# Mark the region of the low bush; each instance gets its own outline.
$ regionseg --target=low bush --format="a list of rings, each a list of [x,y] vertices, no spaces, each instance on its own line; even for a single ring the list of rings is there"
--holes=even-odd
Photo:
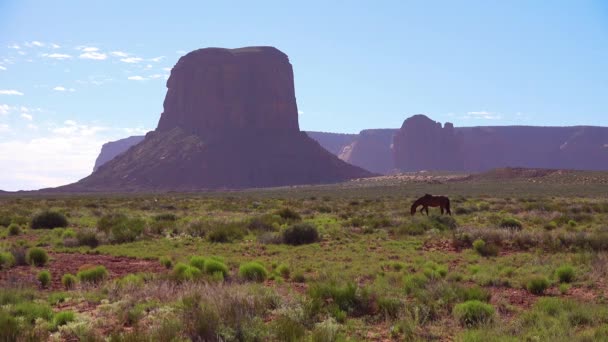
[[[245,235],[245,227],[244,223],[238,222],[232,222],[228,223],[216,223],[210,230],[207,235],[207,239],[211,242],[218,243],[229,243],[238,240],[242,239]]]
[[[94,283],[98,283],[106,279],[108,275],[108,273],[105,267],[100,265],[101,266],[96,266],[92,267],[82,270],[77,273],[77,277],[80,282]]]
[[[299,322],[293,318],[285,315],[282,315],[273,321],[271,326],[277,341],[301,341],[306,334],[306,330],[302,323]]]
[[[60,326],[64,325],[75,320],[75,313],[72,311],[63,311],[56,313],[53,318],[53,326],[56,328]]]
[[[0,341],[19,341],[21,333],[20,327],[17,319],[3,309],[0,309]]]
[[[301,218],[300,214],[291,209],[287,207],[281,209],[276,212],[276,215],[280,216],[283,220],[290,222],[297,221],[301,221]]]
[[[154,216],[154,220],[158,222],[163,221],[177,221],[177,219],[178,219],[176,215],[172,213],[165,213],[163,214],[159,214]]]
[[[177,281],[182,282],[195,280],[201,276],[202,272],[199,268],[189,265],[182,263],[177,263],[173,269],[173,278]]]
[[[44,266],[48,261],[48,256],[45,250],[41,248],[35,247],[32,248],[28,250],[26,259],[28,264],[40,267],[40,266]]]
[[[260,282],[264,281],[267,277],[267,271],[265,267],[261,263],[257,262],[249,262],[244,264],[239,267],[239,276],[243,279],[250,281],[255,281]]]
[[[135,241],[144,231],[145,221],[138,218],[129,218],[123,214],[109,214],[100,218],[97,224],[97,229],[105,233],[109,236],[109,240],[113,243],[122,243]]]
[[[208,259],[204,264],[204,271],[205,273],[213,275],[214,274],[221,273],[224,278],[228,275],[228,268],[223,262],[213,259]]]
[[[21,234],[21,230],[20,226],[14,223],[11,223],[8,227],[8,235],[11,236],[17,236]]]
[[[295,224],[287,228],[283,233],[283,239],[284,243],[291,245],[300,245],[313,243],[319,241],[319,235],[317,229],[314,225],[306,223],[302,223],[298,224]]]
[[[164,266],[165,268],[169,269],[172,267],[173,263],[171,258],[167,256],[163,256],[159,258],[159,260],[160,264]]]
[[[521,230],[523,227],[522,223],[518,220],[514,218],[508,217],[510,218],[503,218],[500,223],[499,226],[502,228],[518,230]]]
[[[455,305],[453,312],[454,316],[460,323],[463,327],[476,327],[486,323],[490,323],[493,319],[495,314],[495,310],[490,304],[484,303],[478,300],[470,300],[456,305]]]
[[[549,282],[545,277],[539,276],[533,276],[527,281],[526,286],[527,290],[531,293],[537,295],[542,295],[549,286]]]
[[[473,242],[472,246],[475,251],[482,256],[487,257],[493,256],[497,256],[498,254],[498,248],[493,244],[489,244],[484,241],[485,240],[478,239]]]
[[[69,228],[66,228],[61,235],[61,238],[64,239],[72,238],[76,238],[77,235],[73,229]]]
[[[30,224],[32,229],[42,229],[63,228],[68,226],[68,221],[66,217],[62,213],[51,211],[46,211],[39,213],[33,217]]]
[[[14,256],[10,253],[6,252],[0,252],[0,269],[7,269],[11,267],[15,264],[15,260]]]
[[[61,280],[62,284],[66,290],[69,290],[75,288],[76,284],[77,284],[78,278],[75,276],[71,274],[64,274]]]
[[[568,265],[564,265],[557,268],[555,272],[558,278],[561,283],[569,283],[573,281],[574,279],[575,274],[574,269],[572,266]]]
[[[283,278],[288,279],[290,275],[290,271],[289,267],[285,264],[281,264],[276,268],[276,272],[283,277]]]
[[[43,270],[38,273],[37,278],[42,288],[46,288],[50,283],[51,281],[51,275],[49,271],[47,270]]]
[[[207,260],[206,258],[199,256],[192,256],[189,261],[189,265],[197,268],[201,271],[203,271]]]
[[[313,284],[309,289],[308,293],[312,300],[318,303],[332,303],[328,309],[332,310],[332,305],[334,312],[339,314],[335,316],[340,322],[339,311],[355,316],[360,316],[375,313],[378,309],[376,300],[377,296],[371,293],[365,288],[358,287],[356,283],[348,283],[341,285],[332,281]],[[386,302],[387,308],[393,304]],[[336,312],[336,308],[340,310]]]
[[[76,237],[78,245],[83,246],[88,246],[92,248],[96,248],[100,243],[96,233],[93,229],[80,229],[76,235]]]

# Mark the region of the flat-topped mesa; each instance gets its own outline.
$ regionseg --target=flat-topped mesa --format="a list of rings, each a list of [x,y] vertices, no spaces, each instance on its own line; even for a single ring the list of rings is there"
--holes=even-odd
[[[206,48],[193,51],[182,57],[172,70],[167,83],[168,90],[164,102],[164,108],[156,132],[166,132],[176,127],[203,137],[208,137],[245,131],[266,131],[299,132],[299,127],[292,66],[286,54],[273,47],[247,47],[235,49],[215,48]]]

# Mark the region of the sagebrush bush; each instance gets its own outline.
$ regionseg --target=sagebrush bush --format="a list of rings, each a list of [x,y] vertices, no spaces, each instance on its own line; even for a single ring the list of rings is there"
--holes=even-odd
[[[44,266],[48,261],[48,256],[45,250],[41,248],[35,247],[28,249],[27,255],[27,259],[26,259],[28,264],[40,267],[40,266]]]
[[[290,271],[289,267],[285,264],[281,264],[276,268],[276,272],[283,277],[283,278],[288,279],[290,275]]]
[[[75,313],[72,311],[63,311],[56,313],[53,318],[53,326],[56,328],[60,326],[64,325],[75,320]]]
[[[14,223],[11,223],[8,227],[8,235],[11,236],[17,236],[21,234],[21,229],[19,225]]]
[[[483,324],[490,323],[493,319],[495,314],[495,310],[490,304],[484,303],[478,300],[470,300],[456,305],[453,310],[454,317],[459,321],[462,326],[469,327],[475,327]]]
[[[514,218],[510,217],[506,218],[503,218],[500,223],[499,226],[502,228],[520,230],[523,228],[523,224],[518,220]]]
[[[109,240],[113,243],[122,243],[135,241],[143,232],[145,227],[145,221],[139,218],[130,218],[123,214],[112,214],[106,215],[99,219],[97,225],[97,229],[105,233],[109,236]]]
[[[77,235],[73,229],[69,228],[67,229],[66,229],[62,232],[61,237],[62,239],[75,238],[76,238],[76,234]]]
[[[573,281],[574,279],[575,274],[574,269],[572,266],[568,265],[565,265],[558,267],[555,272],[558,278],[561,283],[569,283]]]
[[[170,257],[166,256],[163,256],[159,258],[159,260],[160,264],[164,266],[165,268],[169,269],[172,267],[173,263],[172,259]]]
[[[98,283],[104,280],[108,277],[108,272],[104,266],[100,265],[82,270],[77,273],[77,277],[80,282],[94,283]]]
[[[207,235],[207,239],[211,242],[220,243],[227,243],[242,239],[245,235],[246,228],[245,227],[245,223],[239,222],[233,222],[229,223],[216,223],[210,230]]]
[[[68,273],[63,275],[61,280],[62,284],[66,290],[74,289],[77,283],[78,279],[77,277],[73,275]]]
[[[62,213],[51,211],[46,211],[39,213],[33,217],[30,224],[32,229],[42,229],[63,228],[68,226],[68,221],[66,217]]]
[[[15,317],[3,309],[0,309],[0,341],[19,341],[20,335],[21,335],[21,331],[19,323]]]
[[[489,244],[485,242],[485,241],[481,239],[478,239],[473,242],[472,246],[475,251],[479,254],[485,257],[492,256],[497,256],[498,254],[498,248],[493,244]]]
[[[51,280],[51,275],[49,271],[47,270],[42,270],[44,271],[40,271],[37,275],[37,279],[40,283],[41,287],[45,288],[50,284]]]
[[[176,215],[172,213],[166,213],[162,214],[159,214],[154,216],[154,220],[157,221],[177,221],[177,219],[178,219]]]
[[[261,263],[257,262],[249,262],[244,264],[239,267],[239,276],[243,279],[251,281],[255,281],[260,282],[264,281],[267,277],[267,271],[265,267]]]
[[[189,261],[189,265],[197,268],[201,271],[203,271],[207,260],[206,258],[199,256],[192,256]]]
[[[96,233],[93,229],[80,229],[76,235],[76,237],[78,245],[83,246],[88,246],[92,248],[96,248],[100,243]]]
[[[14,304],[10,310],[13,315],[17,317],[23,317],[24,320],[30,324],[35,323],[36,319],[41,318],[47,321],[51,320],[53,315],[53,311],[48,303],[43,303],[27,301],[19,302]]]
[[[300,224],[295,224],[287,228],[283,233],[283,239],[284,243],[291,245],[300,245],[313,243],[319,241],[319,235],[317,229],[314,225],[307,223],[298,223]]]
[[[541,276],[534,276],[527,280],[527,282],[526,287],[529,292],[536,295],[542,295],[549,286],[549,282],[545,277]]]
[[[277,210],[276,214],[286,221],[301,221],[301,217],[300,214],[291,209],[287,207]]]

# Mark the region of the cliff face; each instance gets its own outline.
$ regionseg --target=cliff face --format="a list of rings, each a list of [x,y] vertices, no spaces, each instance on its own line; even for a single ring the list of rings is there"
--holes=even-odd
[[[130,137],[106,143],[102,147],[100,153],[96,159],[93,171],[95,171],[102,165],[113,159],[117,156],[127,151],[131,147],[137,144],[143,140],[145,136],[132,136]]]
[[[147,134],[143,141],[98,168],[93,174],[74,184],[64,187],[67,191],[99,190],[103,191],[146,190],[191,190],[209,188],[239,188],[334,182],[370,176],[369,172],[341,161],[299,130],[292,68],[286,55],[272,47],[251,47],[238,49],[207,48],[194,51],[181,58],[173,69],[167,83],[168,88],[163,111],[156,130]]]
[[[451,123],[447,123],[442,127],[441,123],[435,122],[423,115],[419,114],[411,117],[405,120],[402,126],[393,138],[393,151],[395,167],[403,171],[436,170],[462,170],[464,167],[464,157],[462,149],[462,145],[463,137],[455,131],[454,127]]]
[[[367,130],[363,130],[352,143],[343,148],[339,155],[340,159],[352,164],[373,172],[381,174],[386,174],[392,171],[395,167],[391,149],[393,138],[397,130],[395,129],[371,129]]]

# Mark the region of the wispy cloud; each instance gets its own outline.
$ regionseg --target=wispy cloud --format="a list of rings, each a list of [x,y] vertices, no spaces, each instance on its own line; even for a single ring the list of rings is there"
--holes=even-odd
[[[147,78],[140,76],[130,76],[129,75],[128,80],[141,81],[147,80],[145,79]]]
[[[12,44],[8,46],[8,48],[13,49],[19,50],[21,47],[19,45],[15,44]]]
[[[467,112],[467,114],[462,118],[471,119],[483,119],[494,120],[501,119],[501,117],[498,113],[486,111],[469,111],[471,112]]]
[[[0,132],[8,132],[10,130],[10,126],[7,124],[0,124]]]
[[[22,92],[15,90],[0,90],[0,95],[12,95],[23,96],[24,94]]]
[[[20,116],[26,120],[31,121],[33,120],[33,116],[31,114],[25,113],[21,113],[21,115]]]
[[[159,62],[165,58],[164,56],[161,56],[157,57],[149,59],[151,61],[155,62]]]
[[[56,49],[60,48],[61,46],[57,44],[53,43],[49,46],[51,46],[51,48]]]
[[[8,69],[5,67],[0,65],[0,70],[4,71]]]
[[[67,54],[58,53],[54,53],[48,54],[46,53],[41,55],[44,57],[56,59],[62,60],[65,59],[71,59],[72,57],[71,55]]]
[[[66,91],[70,92],[74,92],[76,90],[73,88],[66,88],[62,86],[57,86],[53,88],[53,90],[61,92],[66,92]]]
[[[80,50],[84,52],[95,52],[99,51],[99,48],[95,47],[81,47]]]
[[[27,47],[43,47],[44,45],[45,44],[39,41],[32,41],[30,42],[26,42],[23,44]]]
[[[107,55],[103,53],[95,52],[86,52],[82,54],[79,57],[83,59],[99,60],[103,60],[107,59]]]
[[[152,79],[158,79],[163,77],[165,75],[159,74],[152,74],[154,75],[150,75],[149,78]]]
[[[123,58],[119,60],[123,62],[126,63],[138,63],[142,61],[144,59],[137,57],[126,57],[128,58]]]
[[[129,54],[125,52],[119,51],[114,51],[110,52],[111,55],[117,57],[127,57]]]
[[[0,115],[8,115],[12,108],[12,107],[6,104],[0,104]]]

